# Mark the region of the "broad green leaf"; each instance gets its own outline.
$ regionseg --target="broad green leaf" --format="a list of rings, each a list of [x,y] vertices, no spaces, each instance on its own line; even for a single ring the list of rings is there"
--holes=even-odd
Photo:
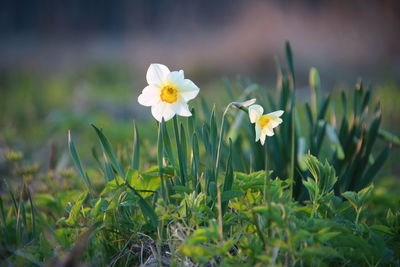
[[[81,209],[82,209],[83,202],[84,202],[88,195],[88,193],[84,193],[80,195],[78,199],[74,204],[71,209],[68,219],[64,220],[67,225],[73,226],[77,224]]]
[[[125,181],[120,177],[118,176],[116,176],[115,179],[108,182],[103,190],[100,195],[103,196],[107,193],[111,191],[115,190],[120,187],[120,186],[124,184]]]
[[[127,173],[126,180],[129,185],[130,186],[136,190],[144,199],[153,194],[150,192],[139,192],[142,191],[157,191],[158,189],[161,185],[161,181],[159,176],[147,175],[146,173],[142,173],[140,176],[137,171],[130,169]]]
[[[108,201],[103,198],[100,197],[95,204],[91,211],[91,217],[95,218],[101,214],[101,213],[105,212],[108,206]]]

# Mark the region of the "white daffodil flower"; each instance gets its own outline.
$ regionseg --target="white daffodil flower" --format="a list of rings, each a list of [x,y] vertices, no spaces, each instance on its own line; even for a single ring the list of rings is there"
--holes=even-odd
[[[255,123],[256,138],[255,141],[260,140],[261,144],[264,145],[266,136],[274,136],[273,128],[277,127],[278,125],[282,123],[282,119],[280,117],[285,111],[280,110],[263,115],[264,110],[261,105],[254,104],[256,105],[252,105],[248,108],[248,112],[251,123]]]
[[[199,92],[200,89],[189,79],[185,79],[183,70],[171,72],[165,65],[159,64],[151,64],[148,69],[146,77],[148,85],[143,90],[138,99],[139,103],[144,106],[151,106],[151,110],[152,114],[157,121],[161,122],[163,117],[165,121],[170,120],[176,114],[187,117],[192,115],[189,109],[187,102],[195,98]]]

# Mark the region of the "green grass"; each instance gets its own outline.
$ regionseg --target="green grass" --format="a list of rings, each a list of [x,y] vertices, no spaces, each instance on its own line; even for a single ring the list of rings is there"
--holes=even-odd
[[[310,98],[299,102],[291,47],[286,44],[286,63],[278,66],[278,84],[275,92],[241,80],[237,83],[225,81],[226,96],[218,95],[225,105],[213,105],[201,96],[193,101],[192,118],[177,117],[167,122],[137,122],[128,124],[107,119],[107,115],[93,115],[92,128],[80,115],[74,118],[77,124],[87,124],[87,128],[69,127],[68,103],[47,95],[55,85],[45,87],[45,99],[33,101],[32,121],[22,121],[14,128],[29,131],[20,134],[10,129],[6,137],[10,144],[20,143],[30,130],[42,131],[49,126],[38,118],[49,109],[65,109],[57,132],[62,131],[73,166],[65,163],[66,156],[51,154],[49,168],[43,167],[46,161],[8,148],[3,154],[7,163],[0,189],[0,263],[5,265],[30,266],[53,264],[60,265],[84,263],[95,266],[127,266],[145,264],[180,266],[186,265],[307,266],[395,266],[400,264],[400,198],[397,193],[399,184],[392,168],[383,167],[391,152],[398,153],[399,140],[391,130],[385,110],[397,108],[385,99],[379,104],[371,89],[359,81],[351,91],[323,93],[318,72],[314,67],[310,72]],[[250,124],[246,109],[230,102],[241,102],[253,98],[268,111],[284,109],[283,122],[273,137],[267,137],[266,148],[254,142],[254,125]],[[113,86],[124,94],[127,78],[101,69],[88,76],[99,86]],[[1,120],[6,125],[20,116],[25,119],[25,111],[8,107]],[[99,89],[95,99],[119,98]],[[393,98],[388,88],[379,92]],[[44,140],[48,134],[40,133],[36,140]],[[378,179],[381,172],[393,178]],[[34,88],[29,82],[17,85]],[[8,92],[13,99],[22,97]],[[65,80],[60,86],[67,86]]]

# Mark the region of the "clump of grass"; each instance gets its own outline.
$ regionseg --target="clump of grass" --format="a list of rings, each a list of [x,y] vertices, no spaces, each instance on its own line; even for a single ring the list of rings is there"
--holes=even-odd
[[[287,69],[278,64],[277,92],[273,94],[254,84],[237,94],[230,86],[225,87],[233,102],[226,107],[211,107],[203,100],[199,110],[191,109],[192,117],[157,122],[158,140],[149,139],[140,133],[140,128],[134,123],[131,143],[115,149],[106,136],[108,130],[92,125],[99,142],[99,149],[92,150],[96,166],[86,167],[80,157],[72,135],[68,132],[68,148],[77,173],[71,169],[57,170],[45,179],[63,179],[63,183],[73,184],[79,174],[82,186],[72,186],[64,193],[61,183],[50,188],[51,192],[38,192],[32,196],[32,178],[38,170],[14,174],[22,177],[21,181],[6,186],[7,195],[0,195],[0,261],[5,264],[29,265],[86,263],[93,265],[129,266],[134,265],[159,265],[186,266],[207,265],[285,266],[302,265],[309,266],[338,265],[383,266],[399,264],[400,211],[389,209],[385,218],[368,216],[372,200],[372,182],[388,155],[391,141],[380,127],[381,113],[379,105],[371,103],[371,93],[359,82],[353,92],[341,94],[342,114],[329,105],[333,96],[322,96],[321,85],[317,69],[310,70],[311,99],[302,107],[295,102],[296,86],[292,50],[286,44]],[[247,102],[241,102],[254,97],[268,110],[284,109],[283,122],[275,136],[267,139],[267,149],[254,141],[254,127],[245,116]],[[8,153],[14,168],[31,169],[18,155]],[[376,153],[376,143],[379,139],[384,149]],[[144,151],[144,145],[151,147],[153,151]],[[372,117],[369,112],[371,106],[375,106]],[[299,120],[303,117],[308,118],[304,123]]]

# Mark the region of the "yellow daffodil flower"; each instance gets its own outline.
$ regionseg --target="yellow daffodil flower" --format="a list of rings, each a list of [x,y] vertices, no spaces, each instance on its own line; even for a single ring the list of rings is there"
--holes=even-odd
[[[148,85],[143,90],[138,99],[139,103],[144,106],[151,106],[151,111],[153,116],[157,121],[161,122],[163,117],[165,121],[167,121],[174,117],[175,114],[187,117],[192,115],[189,109],[187,102],[195,98],[199,92],[200,89],[189,79],[185,79],[183,70],[171,72],[165,65],[159,64],[151,64],[148,69],[146,77]]]
[[[282,119],[280,117],[285,111],[280,110],[263,115],[264,110],[261,105],[254,104],[256,105],[252,105],[248,108],[248,112],[251,123],[255,123],[256,141],[260,140],[261,144],[264,145],[266,136],[274,136],[273,128],[277,127],[278,125],[282,123]]]

